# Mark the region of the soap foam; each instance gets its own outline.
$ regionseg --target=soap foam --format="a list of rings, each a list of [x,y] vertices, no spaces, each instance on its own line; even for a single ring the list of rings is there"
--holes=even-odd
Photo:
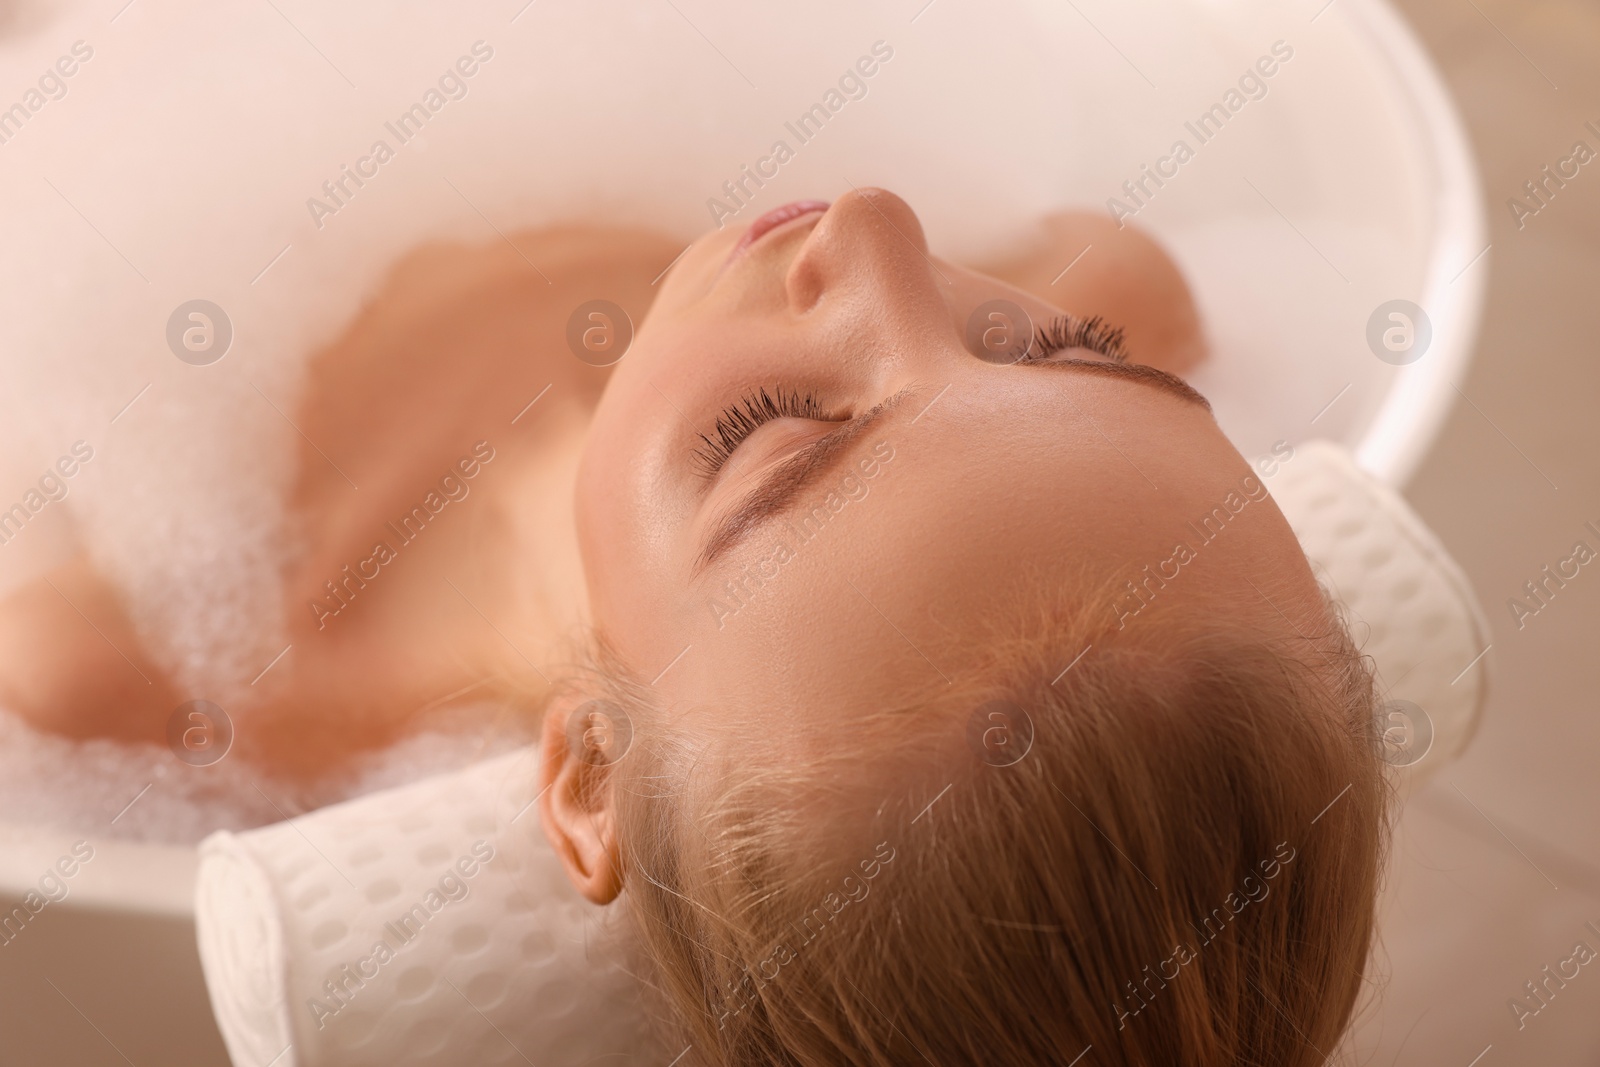
[[[620,3],[525,9],[513,23],[503,5],[412,6],[399,18],[376,6],[296,10],[292,26],[273,8],[128,6],[109,24],[102,4],[30,5],[0,27],[0,101],[12,98],[80,40],[94,50],[55,99],[0,147],[0,195],[10,207],[0,291],[0,500],[80,439],[96,450],[65,501],[71,529],[30,527],[0,551],[0,594],[30,580],[79,547],[117,587],[145,646],[184,691],[247,717],[258,692],[249,684],[286,644],[283,580],[297,536],[286,509],[300,443],[293,422],[308,356],[336,338],[402,254],[430,240],[489,244],[549,222],[645,226],[689,241],[710,227],[730,200],[723,183],[785,139],[794,157],[741,203],[731,225],[792,199],[880,184],[907,196],[941,255],[979,263],[1013,246],[1045,212],[1100,205],[1139,161],[1168,142],[1179,100],[1207,100],[1277,34],[1269,14],[1240,14],[1231,39],[1203,7],[1164,11],[1190,28],[1142,38],[1141,65],[1163,71],[1161,96],[1081,18],[1018,0],[1006,11],[942,5],[910,24],[840,0],[814,5],[775,42],[757,20],[719,20],[714,53],[674,9]],[[105,821],[148,783],[151,790],[115,822],[118,832],[178,840],[282,817],[261,795],[274,789],[240,774],[196,774],[159,748],[49,738],[0,713],[0,818]],[[197,297],[216,302],[232,321],[233,345],[221,361],[198,367],[175,357],[166,336],[173,309]],[[1225,134],[1240,146],[1267,137],[1279,172],[1351,152],[1332,134],[1283,154],[1283,117],[1268,99]],[[867,55],[880,59],[861,96],[803,142],[789,129]],[[1168,235],[1219,213],[1190,197],[1206,180],[1188,176],[1138,221]],[[403,140],[393,126],[468,56],[478,67],[457,96]],[[421,752],[440,745],[454,759],[466,739],[403,745],[369,781],[428,770]],[[332,183],[381,142],[393,154],[328,212]],[[1283,323],[1255,335],[1257,349],[1276,357],[1297,316],[1281,308]],[[1290,406],[1312,410],[1325,399],[1321,382]],[[1098,24],[1115,34],[1126,15],[1096,10]],[[1363,213],[1404,198],[1366,196]]]
[[[84,439],[99,457],[69,498],[84,550],[121,591],[141,638],[185,690],[243,712],[255,696],[248,684],[285,644],[282,579],[295,533],[283,507],[295,474],[298,440],[293,421],[307,357],[338,334],[401,254],[427,241],[498,242],[501,234],[554,221],[649,225],[689,240],[708,227],[726,175],[786,134],[783,116],[803,113],[882,32],[841,8],[806,31],[827,63],[770,78],[766,96],[749,93],[727,68],[689,64],[649,42],[682,29],[674,12],[536,13],[547,25],[508,26],[483,12],[301,28],[331,56],[342,55],[363,89],[356,93],[272,12],[128,10],[109,31],[98,12],[69,8],[0,45],[0,69],[17,81],[83,42],[92,53],[68,82],[67,96],[36,113],[1,149],[8,159],[0,186],[15,209],[0,273],[0,349],[23,417],[15,420],[19,451],[32,459]],[[868,179],[916,192],[931,167],[918,130],[894,128],[938,56],[902,49],[871,78],[869,95],[807,143],[736,221],[820,185],[830,195]],[[193,298],[215,301],[232,321],[233,346],[218,363],[192,367],[167,349],[167,317]],[[974,152],[968,168],[947,168],[944,195],[922,192],[935,217],[955,192],[993,182],[993,165]],[[672,87],[656,113],[625,130],[615,118],[646,85]],[[1038,95],[1037,74],[991,69],[1022,100]],[[422,127],[400,122],[431,94],[446,102]],[[1016,142],[1039,113],[1000,120],[994,132]],[[361,165],[381,140],[393,158]],[[607,48],[555,46],[561,41],[604,42]],[[354,166],[370,175],[358,186],[345,176]]]
[[[504,709],[485,705],[460,707],[434,716],[424,728],[385,750],[366,755],[338,775],[309,785],[281,781],[227,757],[210,767],[194,767],[176,760],[165,746],[98,739],[76,741],[35,729],[15,715],[0,709],[0,812],[6,822],[164,843],[194,844],[216,829],[242,830],[286,819],[332,803],[459,768],[531,744],[535,739],[529,722],[507,716]]]

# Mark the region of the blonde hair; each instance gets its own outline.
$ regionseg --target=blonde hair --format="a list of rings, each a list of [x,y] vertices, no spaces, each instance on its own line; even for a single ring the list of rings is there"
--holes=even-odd
[[[764,748],[755,716],[710,745],[689,737],[601,647],[597,671],[633,720],[634,742],[611,777],[628,916],[670,1038],[687,1047],[684,1065],[1068,1064],[1092,1046],[1095,1065],[1319,1065],[1336,1049],[1362,987],[1386,837],[1389,790],[1379,757],[1372,678],[1335,614],[1315,642],[1295,643],[1226,626],[1160,622],[1108,640],[1081,611],[1048,604],[983,631],[981,664],[924,698],[842,722],[829,752],[801,759]],[[1010,749],[974,744],[1001,708]],[[1061,670],[1092,638],[1096,645],[1063,674]]]

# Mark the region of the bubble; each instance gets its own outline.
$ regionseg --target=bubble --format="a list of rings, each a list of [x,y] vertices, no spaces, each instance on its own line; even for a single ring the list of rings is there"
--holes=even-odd
[[[521,955],[532,965],[541,965],[555,958],[556,952],[553,935],[548,930],[535,930],[525,935],[520,944]]]
[[[331,891],[326,885],[318,884],[310,887],[293,901],[294,910],[304,912],[309,911],[324,901],[331,895]]]
[[[337,1027],[332,1036],[336,1042],[346,1048],[357,1048],[366,1043],[371,1039],[377,1027],[378,1017],[375,1012],[358,1009],[340,1011],[336,1017],[335,1022]]]
[[[633,734],[631,719],[621,707],[612,701],[597,699],[582,704],[570,714],[565,727],[570,751],[574,757],[592,766],[606,766],[614,763],[625,755],[631,745]]]
[[[1420,762],[1430,752],[1434,737],[1434,729],[1430,716],[1419,706],[1407,700],[1390,700],[1383,705],[1379,714],[1381,756],[1387,763],[1400,768],[1410,767]]]
[[[976,707],[969,717],[966,733],[967,745],[981,760],[992,766],[1002,767],[1011,766],[1021,761],[1031,749],[1034,738],[1034,724],[1026,711],[1011,701],[1001,699],[987,702]]]
[[[591,366],[600,367],[610,366],[621,359],[631,345],[634,331],[632,322],[626,311],[618,305],[608,300],[598,299],[582,303],[572,312],[567,324],[566,335],[568,346],[575,356]]]
[[[1003,365],[1015,364],[1027,355],[1033,344],[1035,331],[1031,318],[1021,306],[1009,300],[998,299],[988,301],[978,306],[968,319],[965,334],[967,349],[987,362]]]
[[[437,841],[426,844],[417,851],[417,861],[424,865],[435,866],[447,864],[451,857],[451,852],[448,846]]]
[[[220,706],[206,700],[192,700],[177,707],[169,717],[167,728],[168,745],[179,760],[192,766],[209,766],[223,759],[231,747],[234,732],[230,717]]]
[[[1394,299],[1379,305],[1369,317],[1366,328],[1366,337],[1369,348],[1381,360],[1392,365],[1408,365],[1422,358],[1430,346],[1432,338],[1431,320],[1420,306],[1410,300]]]
[[[370,841],[364,841],[351,849],[347,855],[348,862],[355,866],[366,866],[382,858],[384,854],[383,850],[377,843]]]
[[[326,921],[316,927],[310,934],[310,941],[312,948],[321,951],[336,943],[345,939],[349,933],[349,929],[343,921],[335,919]]]
[[[181,360],[194,366],[207,366],[220,360],[229,350],[233,336],[233,328],[228,314],[216,303],[203,299],[185,301],[172,311],[166,326],[166,340],[171,351]]]
[[[396,982],[395,987],[397,998],[403,1002],[412,1002],[422,999],[434,988],[435,982],[432,970],[426,966],[414,966],[402,972]]]
[[[373,903],[381,903],[399,896],[402,888],[394,878],[382,878],[368,885],[365,891],[366,898]]]
[[[489,938],[488,930],[483,926],[476,924],[470,924],[454,931],[451,939],[454,950],[461,955],[471,955],[481,950],[488,944]]]
[[[495,1007],[504,999],[507,983],[505,976],[497,971],[485,971],[475,975],[469,979],[463,992],[470,1003],[480,1011]]]

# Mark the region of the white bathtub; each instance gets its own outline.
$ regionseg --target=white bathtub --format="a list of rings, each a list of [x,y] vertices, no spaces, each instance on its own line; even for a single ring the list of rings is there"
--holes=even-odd
[[[0,152],[0,192],[16,212],[41,203],[73,225],[61,199],[97,230],[38,242],[27,265],[16,248],[0,251],[0,290],[12,292],[11,318],[48,306],[54,318],[0,342],[89,347],[93,323],[59,325],[74,293],[95,292],[95,313],[158,325],[178,299],[219,292],[213,272],[238,276],[221,288],[246,341],[253,321],[264,347],[298,348],[332,332],[388,256],[433,232],[496,240],[483,218],[506,230],[560,214],[635,215],[691,236],[710,222],[704,202],[877,39],[896,49],[868,93],[761,193],[761,205],[871,182],[900,190],[923,214],[934,244],[976,254],[1042,205],[1100,205],[1154,160],[1276,40],[1290,44],[1295,58],[1137,214],[1170,244],[1196,284],[1219,354],[1196,378],[1241,449],[1264,452],[1274,440],[1324,436],[1348,443],[1368,470],[1402,486],[1428,449],[1467,371],[1488,264],[1478,178],[1458,120],[1429,60],[1383,0],[1275,5],[1189,0],[1161,18],[1128,3],[1033,4],[1034,30],[951,3],[908,3],[895,15],[827,10],[786,31],[787,52],[711,0],[645,15],[601,8],[575,13],[510,4],[374,18],[371,3],[325,12],[284,4],[236,27],[218,10],[175,16],[146,5],[30,15],[0,38],[0,94],[24,87],[79,38],[96,48],[61,101],[49,101]],[[193,848],[119,842],[104,823],[76,832],[6,824],[0,810],[0,908],[9,913],[81,839],[95,852],[62,882],[68,889],[0,944],[0,1059],[9,1064],[227,1063],[200,978],[192,925]],[[411,154],[458,164],[393,170],[318,229],[300,202],[458,54],[481,38],[497,49],[468,98],[450,104],[463,118]],[[124,101],[187,83],[222,98],[270,53],[297,72],[271,106],[241,97],[227,125],[197,102],[191,122],[144,129],[125,156],[103,142],[128,133]],[[1425,356],[1401,367],[1379,360],[1366,342],[1366,320],[1392,298],[1426,307],[1434,334]],[[143,352],[143,366],[108,365],[102,394],[84,389],[104,409],[187,370],[162,351]],[[270,181],[219,166],[184,190],[160,164],[187,151],[224,157],[281,154]],[[110,162],[149,191],[140,220],[102,216],[94,173]],[[1062,99],[1060,124],[1005,119],[1019,93]],[[51,552],[41,546],[0,559],[0,590],[42,566]],[[1006,200],[987,234],[962,230],[974,198]],[[541,152],[481,140],[487,131],[538,126]],[[649,176],[648,206],[636,207],[639,157],[671,161],[679,174]],[[1008,167],[1004,198],[989,195],[977,157],[989,154]],[[243,350],[233,365],[292,393],[294,372],[249,365]],[[1071,85],[1054,73],[1052,36],[1071,42]],[[35,417],[37,449],[73,420]],[[209,257],[171,253],[206,236],[226,249]],[[554,181],[550,160],[571,171],[581,154],[596,172]],[[26,367],[6,366],[12,395],[34,386]],[[621,70],[654,91],[631,97],[616,86]],[[110,489],[81,513],[88,522],[116,502]],[[1065,147],[1055,158],[1040,150],[1053,129]],[[182,93],[162,105],[175,120],[185,114]],[[137,474],[140,450],[130,445],[120,463]],[[438,221],[396,225],[402,210]],[[998,56],[957,66],[950,56]]]

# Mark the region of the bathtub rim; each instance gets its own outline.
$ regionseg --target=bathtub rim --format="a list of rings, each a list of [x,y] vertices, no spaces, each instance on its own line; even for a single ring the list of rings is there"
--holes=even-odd
[[[1381,60],[1402,90],[1393,100],[1429,147],[1426,153],[1436,187],[1428,265],[1418,302],[1427,309],[1436,327],[1429,355],[1395,374],[1378,411],[1352,450],[1361,468],[1402,490],[1428,453],[1455,402],[1456,384],[1469,370],[1479,330],[1489,265],[1486,210],[1479,171],[1463,122],[1441,74],[1407,22],[1389,0],[1344,0],[1336,12]],[[96,857],[72,883],[70,895],[45,910],[102,910],[194,920],[194,880],[199,864],[198,846],[143,842],[52,827],[29,826],[0,818],[0,900],[19,900],[36,885],[45,868],[38,858],[78,839],[91,840]]]
[[[38,883],[54,858],[67,852],[75,841],[88,841],[94,850],[92,859],[79,865],[77,873],[66,881],[69,893],[63,900],[49,902],[37,915],[44,916],[56,911],[111,911],[129,915],[194,920],[193,890],[199,859],[197,847],[138,841],[55,827],[30,826],[0,820],[0,901],[20,902],[29,891],[38,891]]]
[[[1433,342],[1425,357],[1400,370],[1354,450],[1358,466],[1399,490],[1406,486],[1434,444],[1472,362],[1480,327],[1491,257],[1481,174],[1463,121],[1443,77],[1407,21],[1388,0],[1351,0],[1343,6],[1352,28],[1384,60],[1403,89],[1394,103],[1407,109],[1417,136],[1425,141],[1435,186],[1431,249],[1418,300],[1434,324]]]

